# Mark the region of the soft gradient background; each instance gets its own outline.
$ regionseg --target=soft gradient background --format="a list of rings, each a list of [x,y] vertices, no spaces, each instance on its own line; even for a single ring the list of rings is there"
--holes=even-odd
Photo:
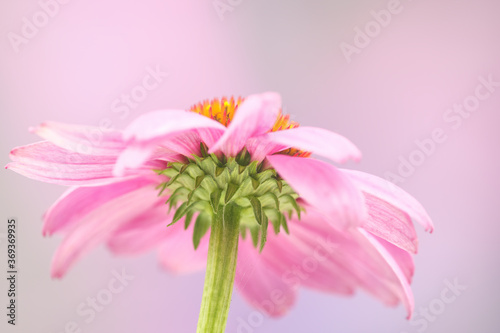
[[[344,134],[359,146],[364,154],[363,162],[347,166],[383,176],[388,172],[397,173],[401,155],[407,159],[417,148],[415,141],[429,138],[434,128],[442,128],[448,138],[400,185],[425,204],[437,227],[433,235],[425,234],[419,226],[420,248],[413,286],[418,320],[422,309],[438,303],[447,281],[457,280],[468,288],[424,328],[405,320],[404,308],[387,308],[363,293],[349,299],[303,290],[294,309],[282,319],[261,318],[249,331],[238,326],[256,315],[236,291],[233,300],[227,332],[410,332],[499,333],[500,265],[499,157],[500,87],[455,129],[442,118],[448,108],[474,94],[479,75],[500,82],[500,2],[496,0],[413,0],[401,0],[401,9],[370,43],[348,62],[339,48],[342,42],[353,44],[356,26],[362,29],[373,19],[370,12],[388,8],[388,1],[241,1],[220,18],[211,1],[142,0],[70,1],[26,44],[16,53],[7,37],[9,32],[20,34],[24,16],[30,20],[41,8],[37,0],[1,1],[0,8],[0,163],[6,165],[10,148],[39,140],[27,128],[47,120],[96,125],[105,119],[119,129],[141,113],[160,108],[185,108],[202,99],[225,95],[243,95],[270,90],[281,92],[286,112],[304,125],[319,126]],[[62,333],[67,322],[77,322],[83,332],[195,332],[204,274],[177,276],[161,270],[153,253],[136,258],[114,258],[102,247],[77,264],[61,282],[49,277],[50,259],[61,239],[41,237],[41,221],[44,211],[65,190],[61,187],[36,182],[5,170],[0,173],[0,232],[6,231],[7,217],[18,218],[19,272],[18,325],[14,328],[6,324],[5,309],[0,315],[2,332]],[[124,270],[136,278],[88,323],[75,312],[79,304],[108,286],[113,270]],[[169,73],[168,77],[128,114],[113,112],[112,102],[141,82],[149,65]],[[5,277],[0,280],[0,303],[3,310],[7,301]],[[0,254],[2,273],[6,270],[5,240]]]

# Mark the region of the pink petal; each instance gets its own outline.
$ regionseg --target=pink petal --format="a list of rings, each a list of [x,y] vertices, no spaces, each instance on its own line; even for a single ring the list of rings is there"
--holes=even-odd
[[[275,93],[266,93],[247,97],[239,107],[227,129],[219,140],[210,150],[210,152],[220,151],[229,156],[235,156],[245,145],[249,138],[261,135],[269,131],[273,126],[279,114],[281,105],[281,97]]]
[[[376,197],[365,192],[365,201],[368,208],[368,217],[362,227],[371,233],[409,252],[416,253],[418,246],[418,238],[411,219],[407,213]]]
[[[297,293],[296,288],[292,288],[284,281],[279,273],[278,274],[263,261],[258,251],[253,246],[248,238],[246,240],[240,239],[238,254],[238,260],[236,270],[235,286],[239,293],[253,306],[263,312],[273,317],[284,315],[296,301]]]
[[[218,141],[224,132],[223,131],[215,130],[208,128],[199,128],[201,129],[197,129],[197,131],[202,142],[203,141],[209,148],[212,147]]]
[[[126,170],[133,170],[141,167],[145,162],[149,160],[156,148],[157,147],[151,146],[131,145],[124,150],[120,155],[117,160],[113,168],[112,173],[115,176],[119,177],[123,176],[126,172]]]
[[[272,142],[276,144],[280,144],[288,148],[296,148],[305,151],[311,152],[330,159],[335,162],[342,163],[349,159],[359,160],[361,157],[361,153],[355,145],[346,138],[338,134],[321,128],[309,127],[299,127],[291,129],[273,132],[266,134],[267,138]]]
[[[124,133],[125,139],[129,141],[128,147],[120,156],[113,173],[118,176],[123,174],[125,170],[137,168],[141,166],[152,157],[159,145],[171,152],[170,155],[180,154],[189,157],[194,154],[200,155],[200,144],[203,140],[207,145],[212,145],[222,134],[226,129],[223,125],[216,121],[193,112],[178,110],[168,110],[151,112],[139,117],[130,124]],[[161,158],[157,154],[154,158]]]
[[[57,232],[61,232],[76,225],[86,215],[112,200],[118,198],[127,193],[132,192],[155,183],[153,179],[146,177],[141,177],[113,183],[111,184],[93,187],[73,187],[66,191],[47,211],[44,216],[43,235],[51,235]]]
[[[112,156],[101,156],[80,154],[66,150],[46,141],[45,141],[15,148],[10,152],[10,157],[13,162],[5,167],[33,179],[63,185],[91,185],[107,183],[114,181],[112,171],[116,158]]]
[[[180,273],[189,273],[198,271],[204,268],[206,263],[210,233],[209,231],[201,240],[197,250],[194,249],[192,237],[196,216],[194,216],[192,222],[187,230],[184,229],[184,218],[170,226],[166,227],[170,223],[176,210],[173,210],[167,215],[168,207],[161,201],[157,206],[152,208],[145,212],[139,217],[122,226],[111,235],[108,241],[108,247],[113,253],[121,255],[132,255],[139,254],[157,247],[159,260],[162,266],[171,272]]]
[[[107,243],[108,247],[113,253],[121,255],[130,255],[139,254],[160,246],[164,242],[172,238],[177,236],[179,230],[177,225],[184,225],[180,221],[172,226],[166,227],[172,220],[174,210],[168,214],[168,206],[164,204],[166,197],[163,201],[159,201],[156,206],[151,208],[143,213],[140,217],[123,225],[112,234]]]
[[[360,228],[359,231],[373,246],[384,259],[398,279],[399,283],[399,298],[403,303],[406,309],[408,314],[407,318],[410,319],[414,309],[414,303],[413,294],[407,278],[398,263],[387,249],[386,247],[385,247],[372,236],[367,232]]]
[[[187,130],[183,132],[175,135],[172,135],[162,140],[161,144],[166,148],[176,153],[189,157],[194,154],[200,156],[200,144],[202,140],[199,134],[199,130]],[[205,133],[208,131],[206,129]]]
[[[190,227],[186,230],[184,230],[184,218],[168,228],[174,228],[172,231],[172,236],[165,240],[158,248],[158,255],[160,263],[163,267],[172,272],[180,274],[196,272],[205,268],[207,259],[208,247],[210,235],[210,231],[202,238],[196,251],[194,248],[193,241],[193,237],[194,219],[191,223]]]
[[[180,161],[184,162],[185,158],[180,154],[164,147],[153,145],[137,143],[138,144],[132,144],[123,151],[118,158],[112,172],[114,176],[121,177],[129,173],[137,173],[133,170],[150,167],[150,169],[161,169],[166,167],[165,162],[164,165],[158,165],[159,161],[167,162]],[[199,142],[198,144],[198,150],[199,148]]]
[[[376,236],[374,236],[377,241],[382,244],[395,260],[407,279],[408,283],[412,283],[413,274],[414,276],[415,267],[412,255],[408,252],[402,249],[387,241]]]
[[[289,222],[290,234],[294,234],[303,241],[309,240],[313,246],[321,246],[326,249],[330,249],[328,258],[322,265],[332,265],[338,269],[344,277],[372,294],[388,305],[395,306],[402,300],[409,310],[412,300],[407,278],[396,260],[390,255],[388,250],[365,231],[359,228],[352,228],[342,231],[330,227],[323,217],[311,208],[307,208],[307,212],[301,221],[293,220]],[[336,273],[331,275],[333,279],[339,273]],[[328,281],[324,279],[323,283],[327,285]],[[311,275],[315,274],[314,270]]]
[[[31,130],[41,137],[64,149],[83,154],[111,156],[117,156],[125,147],[121,132],[113,130],[108,130],[104,131],[96,127],[75,125],[66,124],[54,122],[46,122]]]
[[[54,256],[51,273],[53,277],[62,277],[73,263],[82,256],[101,243],[105,242],[121,225],[128,223],[133,220],[139,219],[143,213],[155,205],[158,201],[157,192],[154,185],[146,185],[105,202],[83,215],[78,217],[78,221],[75,221]]]
[[[166,110],[151,112],[138,117],[128,126],[124,132],[124,138],[129,141],[136,142],[160,142],[165,138],[174,134],[178,134],[186,131],[200,129],[209,129],[218,132],[223,132],[227,129],[223,125],[216,121],[193,112],[181,110]]]
[[[414,220],[424,226],[425,230],[432,232],[434,229],[431,219],[423,207],[416,199],[406,192],[392,183],[381,178],[373,175],[358,171],[342,169],[342,172],[346,174],[351,181],[362,191],[376,197],[405,212]]]
[[[344,228],[355,225],[360,225],[366,216],[366,212],[362,195],[344,174],[331,165],[321,161],[310,158],[292,157],[284,155],[274,155],[267,158],[278,173],[299,195],[303,199],[313,206],[326,216],[331,225]]]
[[[277,144],[269,140],[266,135],[260,136],[248,139],[245,146],[249,152],[252,160],[255,161],[261,161],[265,159],[269,155],[271,155],[283,150],[290,148],[281,144]]]
[[[334,256],[340,255],[334,253],[343,251],[335,244],[331,245],[324,235],[305,232],[300,228],[299,223],[310,223],[303,219],[300,222],[293,220],[289,222],[290,235],[276,234],[270,232],[267,242],[261,256],[261,260],[269,265],[283,280],[291,288],[295,288],[301,285],[323,291],[345,295],[352,295],[356,286],[356,278],[346,269],[340,264],[334,260]]]

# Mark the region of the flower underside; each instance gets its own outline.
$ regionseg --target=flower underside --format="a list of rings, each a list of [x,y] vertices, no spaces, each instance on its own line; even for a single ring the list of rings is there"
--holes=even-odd
[[[244,239],[250,233],[254,246],[262,250],[266,241],[269,222],[277,235],[282,228],[288,233],[287,219],[285,213],[290,219],[295,212],[300,219],[301,208],[297,203],[298,194],[282,179],[278,175],[274,169],[263,169],[263,164],[256,161],[251,161],[249,153],[244,149],[235,158],[231,157],[227,158],[223,155],[208,154],[206,145],[202,143],[201,147],[202,157],[196,156],[189,158],[187,163],[171,162],[166,169],[156,170],[157,174],[168,176],[169,180],[159,185],[160,195],[166,192],[171,194],[166,202],[170,209],[176,210],[171,224],[175,223],[185,216],[185,230],[189,227],[195,214],[197,214],[193,234],[193,243],[196,250],[201,239],[208,231],[216,214],[221,206],[225,209],[229,208],[238,213],[232,215],[238,216],[240,233]]]

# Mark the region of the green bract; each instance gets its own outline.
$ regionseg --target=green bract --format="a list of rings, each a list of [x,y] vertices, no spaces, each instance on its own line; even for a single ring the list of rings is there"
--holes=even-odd
[[[239,221],[233,221],[229,223],[239,223],[240,234],[244,239],[249,230],[254,246],[262,250],[266,241],[268,224],[272,223],[275,234],[279,233],[282,227],[288,234],[286,213],[290,219],[294,212],[300,217],[301,208],[297,203],[298,194],[283,180],[279,177],[274,169],[264,169],[262,163],[251,161],[250,155],[245,148],[234,158],[218,157],[214,154],[208,154],[206,146],[201,144],[202,157],[194,156],[186,163],[170,162],[167,168],[162,170],[155,170],[158,174],[168,176],[170,180],[160,185],[160,195],[166,191],[170,192],[170,196],[166,203],[169,204],[169,208],[176,210],[171,224],[175,223],[185,216],[185,230],[189,227],[195,213],[199,213],[195,222],[193,234],[193,244],[196,249],[201,239],[209,229],[215,216],[221,207],[223,211],[230,209],[234,212],[233,216],[238,216]]]

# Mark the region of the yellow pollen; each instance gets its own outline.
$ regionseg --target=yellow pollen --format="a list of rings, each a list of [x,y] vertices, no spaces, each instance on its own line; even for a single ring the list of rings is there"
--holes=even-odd
[[[239,96],[236,100],[233,96],[229,99],[224,97],[221,99],[215,98],[211,100],[205,100],[192,106],[189,111],[191,111],[215,120],[227,127],[231,122],[239,106],[245,99]],[[273,127],[270,131],[272,132],[290,129],[299,127],[299,123],[290,120],[290,115],[282,115],[282,111],[281,109]],[[298,157],[309,157],[311,153],[302,151],[294,148],[289,148],[278,153]]]

